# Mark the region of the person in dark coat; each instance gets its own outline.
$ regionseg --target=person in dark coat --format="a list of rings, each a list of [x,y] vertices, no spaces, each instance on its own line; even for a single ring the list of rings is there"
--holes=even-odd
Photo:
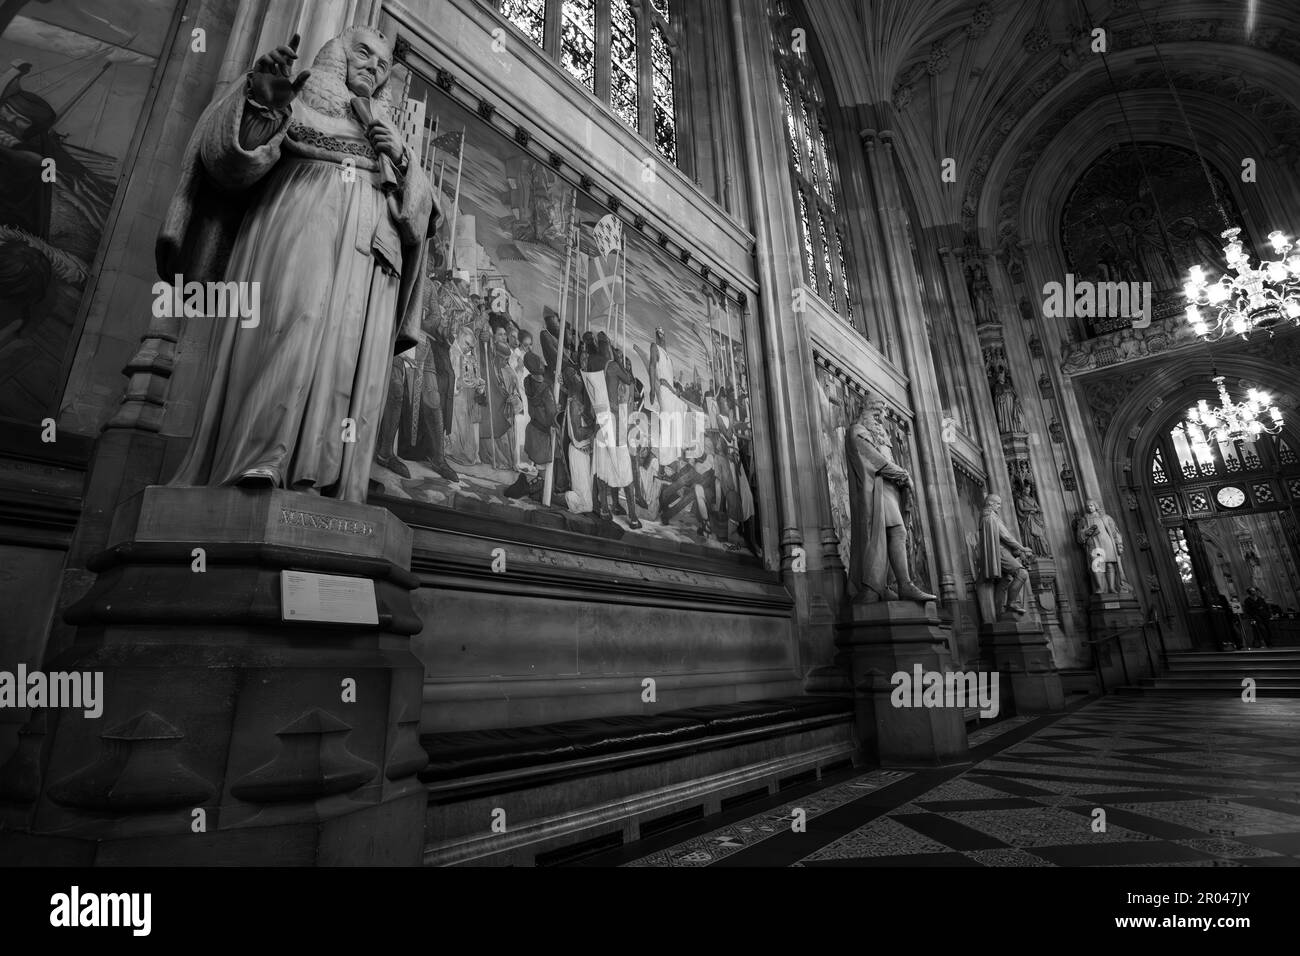
[[[1271,613],[1270,605],[1257,587],[1247,588],[1247,596],[1243,605],[1246,615],[1250,618],[1256,637],[1256,645],[1262,644],[1266,648],[1270,648],[1272,641],[1272,635],[1270,623]]]

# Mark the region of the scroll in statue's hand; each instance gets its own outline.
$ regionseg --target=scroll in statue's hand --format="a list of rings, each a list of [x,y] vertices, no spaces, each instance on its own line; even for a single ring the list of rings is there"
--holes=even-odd
[[[373,148],[378,153],[386,155],[396,164],[400,167],[406,148],[397,130],[379,120],[375,120],[367,129],[366,134]]]
[[[282,46],[259,57],[249,78],[249,93],[259,103],[274,110],[288,107],[301,90],[310,75],[310,71],[304,71],[291,81],[290,74],[293,61],[297,58],[297,48],[301,38],[295,33],[287,46]]]

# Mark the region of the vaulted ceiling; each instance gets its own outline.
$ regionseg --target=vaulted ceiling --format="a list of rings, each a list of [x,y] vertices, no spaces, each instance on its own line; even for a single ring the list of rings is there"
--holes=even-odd
[[[881,129],[892,129],[922,226],[951,226],[994,246],[1019,227],[1021,196],[1035,166],[1055,155],[1062,166],[1078,150],[1128,140],[1143,103],[1157,104],[1139,119],[1146,134],[1192,145],[1179,108],[1183,106],[1199,146],[1235,168],[1244,149],[1277,164],[1278,187],[1300,201],[1294,187],[1300,154],[1300,16],[1294,0],[912,0],[810,0],[803,7],[823,52],[823,67],[842,107],[858,106]],[[942,181],[942,162],[955,160],[956,182]],[[1105,30],[1105,54],[1094,52],[1094,28]],[[1090,112],[1093,128],[1071,121]]]

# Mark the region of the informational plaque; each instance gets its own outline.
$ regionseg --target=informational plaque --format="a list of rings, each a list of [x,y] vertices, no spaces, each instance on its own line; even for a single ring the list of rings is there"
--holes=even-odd
[[[281,570],[282,620],[289,622],[321,622],[345,624],[379,624],[373,580],[369,579],[290,570]]]

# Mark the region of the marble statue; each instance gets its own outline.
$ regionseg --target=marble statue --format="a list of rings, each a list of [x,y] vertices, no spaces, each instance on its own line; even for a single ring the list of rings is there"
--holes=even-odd
[[[1006,366],[1000,363],[993,370],[993,391],[995,412],[1000,432],[1004,434],[1022,434],[1026,432],[1021,400],[1008,377]]]
[[[1015,493],[1014,502],[1020,526],[1021,535],[1029,550],[1036,555],[1051,556],[1050,548],[1047,542],[1047,534],[1041,508],[1036,498],[1028,488],[1021,488]]]
[[[163,279],[240,282],[258,290],[259,315],[253,324],[223,320],[213,337],[205,404],[187,455],[171,484],[277,487],[364,502],[394,355],[418,344],[426,239],[437,213],[433,188],[394,124],[388,84],[393,55],[391,39],[372,28],[354,26],[323,46],[309,70],[291,77],[299,39],[266,54],[202,114],[183,160],[182,175],[155,248]]]
[[[935,595],[926,593],[913,583],[907,554],[908,532],[907,523],[913,500],[913,486],[909,473],[893,462],[892,447],[884,419],[885,404],[877,398],[859,405],[855,419],[845,436],[845,455],[850,485],[851,557],[849,578],[855,602],[899,599],[923,602],[936,600]],[[886,584],[891,569],[897,586],[891,590]]]
[[[968,289],[974,314],[977,324],[998,323],[997,315],[992,286],[983,265],[977,262],[971,266],[968,276]]]
[[[973,543],[973,573],[981,616],[985,623],[1019,618],[1025,616],[1024,592],[1030,578],[1022,560],[1033,560],[1033,553],[1014,536],[1001,519],[1002,501],[1000,495],[990,494],[985,497],[981,513],[979,531]]]
[[[1121,559],[1124,549],[1123,539],[1113,518],[1103,511],[1096,500],[1088,499],[1084,513],[1077,518],[1075,524],[1076,538],[1088,554],[1089,566],[1093,579],[1095,594],[1110,594],[1126,592],[1132,590],[1126,580]]]

